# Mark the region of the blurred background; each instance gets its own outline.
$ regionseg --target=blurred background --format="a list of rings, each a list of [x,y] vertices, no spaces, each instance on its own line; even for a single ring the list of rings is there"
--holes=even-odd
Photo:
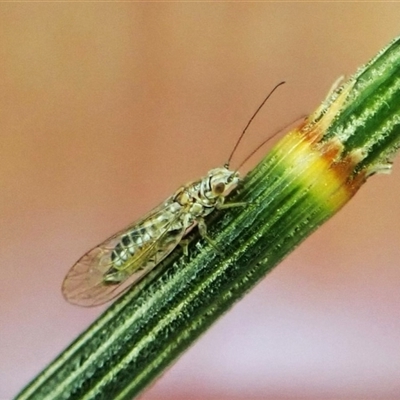
[[[105,309],[88,309],[71,306],[61,296],[60,285],[67,271],[83,253],[158,204],[182,184],[201,176],[209,169],[223,164],[250,116],[273,86],[283,79],[287,81],[261,111],[232,163],[233,168],[260,142],[280,128],[316,108],[340,74],[352,74],[400,32],[400,6],[394,3],[0,3],[0,265],[1,271],[0,314],[0,400],[9,400],[56,356]],[[142,396],[142,400],[207,399],[400,399],[400,240],[400,161],[390,176],[374,176],[345,208],[304,243],[192,347]],[[266,147],[253,158],[253,165],[268,151]]]

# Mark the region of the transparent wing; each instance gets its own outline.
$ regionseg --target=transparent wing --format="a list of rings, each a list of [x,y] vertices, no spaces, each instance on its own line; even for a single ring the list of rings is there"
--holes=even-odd
[[[169,219],[163,214],[162,223],[156,221],[158,216],[165,213],[166,208],[172,201],[172,197],[142,219],[117,233],[82,256],[70,270],[64,280],[62,286],[62,292],[67,301],[73,304],[90,307],[102,304],[121,294],[138,281],[149,272],[169,254],[179,243],[185,233],[187,227],[183,226],[177,229],[173,229],[181,218],[182,212],[174,213]],[[132,238],[142,237],[142,243],[139,249],[120,266],[116,269],[111,256],[115,248],[128,233]],[[155,225],[157,234],[147,240],[143,240],[143,226],[144,222],[148,229]]]

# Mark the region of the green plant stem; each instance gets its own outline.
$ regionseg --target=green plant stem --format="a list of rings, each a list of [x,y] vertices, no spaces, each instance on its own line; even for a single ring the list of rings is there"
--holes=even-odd
[[[302,126],[288,134],[245,179],[241,188],[229,201],[247,201],[249,206],[220,211],[207,222],[209,235],[224,252],[218,253],[196,234],[192,235],[187,258],[178,247],[166,260],[115,303],[15,398],[20,400],[33,399],[130,399],[137,395],[167,367],[222,314],[262,279],[267,273],[305,238],[346,203],[371,174],[386,170],[400,142],[400,39],[396,39],[345,84],[334,92],[318,111],[311,116]]]

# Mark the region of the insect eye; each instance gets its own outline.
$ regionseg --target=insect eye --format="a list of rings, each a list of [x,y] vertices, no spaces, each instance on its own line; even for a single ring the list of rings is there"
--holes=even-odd
[[[220,194],[222,194],[224,192],[225,188],[225,184],[221,182],[216,185],[215,185],[214,189],[215,193]]]

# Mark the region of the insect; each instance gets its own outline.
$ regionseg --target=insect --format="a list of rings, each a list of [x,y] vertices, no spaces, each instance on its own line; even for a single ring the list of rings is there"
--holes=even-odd
[[[83,255],[68,272],[62,284],[62,293],[68,302],[82,306],[96,306],[104,303],[116,297],[140,280],[163,260],[178,244],[182,244],[185,236],[197,225],[201,236],[212,244],[212,240],[208,236],[204,218],[218,209],[241,206],[246,203],[225,203],[225,198],[240,182],[239,171],[230,169],[229,164],[239,144],[251,122],[268,99],[277,88],[285,82],[281,82],[271,91],[253,115],[242,132],[231,153],[226,164],[222,167],[212,169],[202,178],[179,188],[175,193],[141,219],[115,234]],[[248,156],[242,163],[239,168],[267,141],[273,137],[269,137]],[[184,252],[188,251],[184,246]]]

